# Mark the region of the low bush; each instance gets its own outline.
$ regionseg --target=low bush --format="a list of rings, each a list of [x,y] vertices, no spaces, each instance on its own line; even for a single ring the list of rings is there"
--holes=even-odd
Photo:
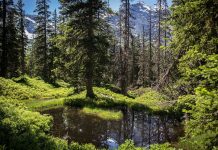
[[[97,150],[94,145],[90,144],[85,144],[81,145],[75,142],[72,142],[69,146],[69,150]]]
[[[118,150],[143,150],[143,148],[137,147],[134,146],[134,142],[131,140],[126,140],[125,143],[119,146]]]
[[[166,143],[162,144],[154,144],[150,146],[150,150],[176,150],[176,148],[173,148],[169,143]]]
[[[52,119],[50,116],[46,116],[42,115],[37,112],[33,112],[26,110],[26,109],[23,104],[16,100],[2,98],[1,96],[0,101],[0,145],[4,145],[9,149],[19,149],[17,150],[30,149],[39,150],[44,149],[48,150],[59,149],[67,149],[67,142],[63,140],[55,138],[46,134],[47,133],[49,132],[52,121]]]

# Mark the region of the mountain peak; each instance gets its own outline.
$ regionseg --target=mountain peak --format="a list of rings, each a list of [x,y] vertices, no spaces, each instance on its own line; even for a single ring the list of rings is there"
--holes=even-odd
[[[135,8],[140,10],[141,11],[147,11],[151,10],[151,7],[147,5],[146,5],[144,1],[139,0],[139,1],[131,5],[134,9],[135,6]]]

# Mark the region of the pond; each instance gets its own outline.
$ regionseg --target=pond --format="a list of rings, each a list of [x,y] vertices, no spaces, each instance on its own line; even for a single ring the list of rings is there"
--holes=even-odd
[[[183,128],[178,120],[171,118],[173,117],[166,116],[150,115],[146,112],[142,111],[135,111],[128,109],[123,109],[123,118],[118,121],[111,121],[103,120],[97,117],[85,114],[79,109],[66,107],[64,108],[59,108],[51,110],[44,111],[41,113],[51,115],[54,119],[54,124],[52,128],[51,132],[54,136],[62,138],[68,140],[68,142],[74,141],[82,144],[87,143],[91,143],[100,148],[111,148],[109,149],[117,148],[121,144],[127,139],[132,139],[136,146],[148,147],[150,144],[159,143],[169,142],[173,142],[177,141],[179,137],[183,135]]]

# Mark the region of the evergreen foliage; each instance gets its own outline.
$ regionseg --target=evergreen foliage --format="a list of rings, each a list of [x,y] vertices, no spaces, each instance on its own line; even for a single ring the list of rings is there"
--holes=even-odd
[[[78,73],[81,72],[82,76],[85,80],[87,92],[87,97],[95,98],[93,90],[93,83],[95,76],[98,72],[102,70],[100,65],[104,65],[107,60],[107,49],[109,45],[108,41],[107,26],[106,22],[102,19],[101,15],[104,10],[105,12],[105,3],[100,0],[89,0],[87,1],[76,1],[70,2],[66,1],[62,1],[63,5],[67,5],[62,10],[63,15],[67,16],[68,19],[64,27],[64,34],[61,43],[65,44],[64,46],[68,51],[72,51],[72,47],[75,47],[74,55],[74,59],[75,68],[74,75],[78,80]]]
[[[37,13],[36,22],[37,25],[35,33],[36,35],[34,42],[34,47],[33,51],[34,55],[34,72],[36,76],[39,76],[46,81],[49,82],[51,71],[49,67],[49,52],[50,54],[49,48],[49,44],[48,39],[50,32],[51,28],[49,24],[51,11],[50,13],[49,9],[49,5],[48,4],[49,0],[37,0],[36,3],[36,8],[35,12]]]

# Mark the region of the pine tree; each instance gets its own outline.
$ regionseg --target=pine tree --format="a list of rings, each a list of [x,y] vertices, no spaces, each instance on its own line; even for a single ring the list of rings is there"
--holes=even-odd
[[[19,69],[20,61],[19,59],[20,55],[18,47],[18,38],[16,24],[16,20],[15,22],[16,16],[16,11],[12,0],[3,0],[2,3],[2,17],[1,15],[2,23],[2,30],[1,45],[2,53],[1,51],[0,73],[2,77],[14,77],[19,76]]]
[[[23,0],[18,0],[17,6],[18,18],[18,23],[19,39],[19,43],[21,46],[20,45],[21,49],[21,71],[23,76],[26,72],[25,65],[26,64],[25,59],[26,48],[27,42],[27,37],[25,33],[25,24],[24,20],[25,18],[25,14],[23,8],[24,7]]]
[[[152,55],[153,55],[152,50],[152,12],[153,11],[149,10],[149,16],[148,21],[149,19],[148,23],[149,21],[149,32],[148,30],[149,36],[149,51],[148,66],[148,78],[149,78],[148,82],[150,86],[152,86],[154,75],[152,70],[153,66]]]
[[[8,54],[8,50],[6,44],[6,30],[7,30],[6,26],[7,8],[6,10],[8,3],[6,0],[3,0],[2,3],[2,31],[1,46],[2,47],[1,58],[0,73],[2,77],[6,77],[7,75],[8,60],[7,56]]]
[[[49,19],[50,15],[49,6],[48,4],[49,0],[37,0],[36,3],[36,8],[35,12],[37,12],[36,23],[37,25],[36,30],[35,32],[36,36],[34,40],[34,48],[35,66],[35,75],[42,77],[45,81],[49,82],[50,77],[49,62],[49,45],[48,41],[49,31]]]
[[[109,45],[107,38],[108,36],[106,31],[107,25],[105,21],[101,18],[101,14],[106,8],[106,3],[100,0],[92,0],[82,1],[76,0],[72,2],[65,1],[61,1],[64,6],[62,11],[63,15],[67,16],[67,25],[65,28],[66,39],[64,43],[71,45],[65,46],[70,49],[75,46],[77,60],[73,60],[76,64],[80,63],[80,70],[84,68],[84,74],[86,85],[87,94],[86,96],[91,98],[95,97],[93,90],[93,82],[97,71],[101,62],[104,65],[106,59],[104,59],[107,54],[107,48]]]
[[[158,0],[157,2],[158,8],[158,13],[157,11],[158,15],[158,34],[157,49],[157,79],[159,83],[161,71],[161,64],[160,66],[161,62],[161,44],[162,46],[161,41],[161,30],[163,29],[161,29],[162,13],[162,0]]]
[[[122,4],[121,15],[124,23],[123,32],[124,47],[122,51],[121,52],[122,58],[121,73],[120,82],[120,86],[122,94],[127,95],[128,77],[128,54],[130,50],[130,17],[130,1],[128,0],[121,0]]]
[[[145,28],[143,24],[142,30],[141,41],[140,45],[141,45],[140,53],[140,57],[139,66],[140,66],[139,77],[138,83],[142,86],[145,87],[146,85],[146,71],[147,73],[146,66],[147,65],[146,61],[147,63],[146,58],[146,52],[145,43],[146,45],[145,41],[146,43],[145,38],[146,38],[145,35]]]
[[[56,8],[53,14],[52,21],[53,26],[51,30],[51,37],[50,41],[51,41],[50,43],[51,47],[50,45],[49,61],[49,69],[51,74],[49,75],[50,79],[49,78],[50,82],[50,83],[55,84],[57,76],[55,73],[55,68],[57,68],[58,67],[55,59],[58,59],[59,56],[57,55],[61,54],[58,52],[60,51],[57,46],[57,43],[55,39],[57,38],[58,32],[57,26],[58,24],[58,18]]]
[[[9,8],[7,20],[7,29],[6,40],[8,52],[7,59],[8,61],[7,66],[8,64],[7,73],[7,77],[11,78],[14,77],[18,77],[20,74],[20,51],[19,47],[18,32],[17,28],[15,22],[16,24],[16,13],[17,13],[14,5],[12,4]]]

